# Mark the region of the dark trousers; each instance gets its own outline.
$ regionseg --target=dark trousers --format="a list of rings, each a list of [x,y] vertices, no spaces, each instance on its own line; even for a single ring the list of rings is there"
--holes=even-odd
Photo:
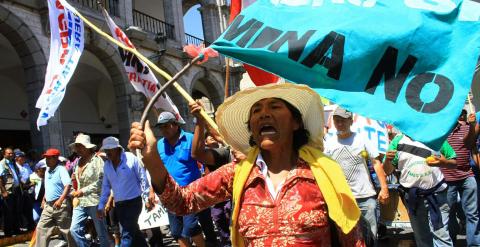
[[[9,194],[7,198],[3,198],[2,203],[2,211],[4,218],[4,232],[6,237],[16,234],[20,233],[19,226],[19,221],[21,214],[21,209],[20,205],[21,197],[21,191],[19,187],[13,189],[13,193]]]
[[[231,246],[230,239],[230,231],[229,227],[230,223],[231,207],[231,202],[230,200],[217,204],[211,208],[211,215],[214,223],[218,231],[218,234],[220,238],[220,242],[221,246]]]
[[[215,232],[213,223],[211,215],[211,211],[210,208],[206,208],[206,209],[198,213],[198,219],[201,226],[203,232],[205,236],[205,240],[206,240],[208,246],[212,246],[217,245],[217,236]]]
[[[23,222],[23,227],[28,229],[29,231],[35,229],[35,224],[33,220],[33,195],[28,193],[29,192],[24,191],[24,192],[21,196],[21,204],[23,219],[22,224]]]
[[[149,241],[150,246],[153,247],[164,247],[163,240],[162,232],[161,231],[159,227],[154,228],[150,229],[152,232],[152,236],[150,240]]]
[[[145,238],[143,234],[140,230],[138,224],[138,219],[141,212],[143,204],[142,203],[141,196],[133,199],[117,202],[115,202],[116,215],[117,215],[119,222],[121,226],[121,235],[122,233],[121,246],[124,247],[128,247],[132,246],[137,247],[148,246],[146,242]]]

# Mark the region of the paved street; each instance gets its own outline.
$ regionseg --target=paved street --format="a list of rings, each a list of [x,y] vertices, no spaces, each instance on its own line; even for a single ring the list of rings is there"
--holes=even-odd
[[[415,247],[414,239],[412,230],[409,228],[405,229],[395,228],[389,228],[387,232],[387,238],[379,241],[379,247]],[[164,235],[164,242],[165,246],[177,246],[170,237]],[[459,234],[459,241],[456,246],[461,247],[466,245],[465,236]],[[25,243],[14,245],[16,247],[28,247],[28,242]],[[55,247],[55,245],[59,243],[58,239],[51,242],[50,247]]]

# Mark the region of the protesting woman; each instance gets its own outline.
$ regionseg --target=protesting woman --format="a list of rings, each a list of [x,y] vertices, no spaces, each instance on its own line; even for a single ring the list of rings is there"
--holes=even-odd
[[[360,213],[352,193],[338,164],[323,154],[323,108],[319,95],[307,86],[292,84],[279,84],[257,87],[242,91],[227,99],[218,109],[216,116],[220,132],[228,143],[234,148],[247,154],[247,158],[238,164],[228,164],[184,187],[179,187],[168,174],[160,158],[156,148],[156,140],[148,124],[143,132],[139,123],[133,123],[128,147],[142,149],[144,163],[151,175],[153,188],[158,193],[162,203],[165,207],[176,214],[186,214],[200,211],[205,208],[232,198],[233,206],[231,234],[233,246],[365,246],[364,242],[357,225]]]

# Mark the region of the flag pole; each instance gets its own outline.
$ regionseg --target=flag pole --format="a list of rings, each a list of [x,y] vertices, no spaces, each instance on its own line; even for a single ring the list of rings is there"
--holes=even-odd
[[[180,75],[172,78],[169,74],[162,70],[147,58],[135,49],[133,49],[123,44],[104,32],[99,28],[92,23],[86,18],[82,15],[81,15],[79,11],[72,7],[71,11],[75,13],[79,17],[91,28],[96,32],[109,41],[115,44],[125,50],[129,51],[135,55],[144,62],[146,63],[155,71],[171,82],[171,84],[164,84],[167,85],[171,85],[186,99],[188,103],[194,103],[194,100],[176,81]],[[218,127],[211,117],[202,109],[200,112],[201,115],[210,126],[214,129],[218,131]],[[182,69],[183,73],[185,68],[189,68],[193,65],[192,61],[197,61],[201,58],[200,56],[195,58],[188,64]],[[153,104],[158,97],[158,95],[155,99],[153,96],[149,103]],[[166,88],[162,91],[162,90],[156,91],[159,96],[158,92],[163,92],[167,88],[162,86],[162,88]]]
[[[470,91],[467,96],[468,103],[470,111],[470,113],[475,113],[474,110],[474,109],[470,96],[471,94],[473,98],[473,93],[472,95]]]
[[[225,87],[224,98],[225,100],[228,96],[229,98],[229,87],[230,71],[230,58],[226,57],[228,58],[225,58],[226,64],[226,72]]]
[[[471,94],[473,98],[473,93],[470,89],[470,91],[467,96],[467,98],[470,110],[470,113],[475,113],[474,110],[474,108],[471,100],[470,95]],[[475,68],[474,75],[474,77],[476,73],[479,72],[480,68],[480,62]]]
[[[198,61],[203,59],[203,55],[199,55],[191,60],[185,67],[176,74],[167,82],[156,92],[148,103],[142,114],[141,121],[140,119],[140,124],[143,130],[145,128],[145,124],[148,116],[148,113],[153,106],[155,102],[165,91],[170,85],[174,84],[176,80],[186,72],[192,65]],[[141,149],[136,149],[136,156],[139,158],[140,162],[139,162],[143,167],[144,165],[142,159]],[[207,115],[206,114],[204,110],[202,108],[202,112],[208,117],[206,118],[202,115],[207,121],[207,118],[211,120],[211,118]]]
[[[170,85],[175,84],[177,79],[181,76],[194,64],[198,61],[203,59],[203,55],[201,55],[194,58],[186,65],[176,74],[167,82],[153,95],[151,99],[148,103],[142,114],[141,120],[140,123],[143,129],[148,116],[148,113],[153,106],[155,102],[165,91]],[[210,119],[211,119],[208,115],[206,116]],[[203,109],[201,110],[205,113]]]

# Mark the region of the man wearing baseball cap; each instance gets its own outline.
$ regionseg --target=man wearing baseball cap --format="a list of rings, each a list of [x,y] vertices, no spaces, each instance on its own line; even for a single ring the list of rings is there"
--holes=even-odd
[[[47,169],[45,175],[45,184],[44,209],[37,226],[36,237],[36,247],[46,247],[49,245],[50,237],[55,226],[58,227],[61,233],[68,242],[68,246],[76,246],[74,241],[70,233],[71,217],[71,204],[67,198],[71,185],[71,179],[65,167],[59,165],[60,150],[52,148],[46,151],[43,155],[46,161]]]
[[[367,246],[377,246],[377,221],[376,217],[377,197],[377,193],[373,184],[368,166],[368,162],[372,164],[380,182],[381,189],[378,195],[378,200],[383,204],[387,202],[389,195],[385,172],[378,157],[379,153],[367,139],[350,130],[353,123],[352,112],[339,107],[333,112],[333,122],[337,131],[336,135],[330,136],[326,138],[325,147],[325,153],[330,156],[339,163],[361,211],[361,226]]]
[[[172,176],[175,181],[181,186],[186,186],[202,176],[197,165],[197,161],[192,158],[191,154],[191,150],[193,138],[193,134],[182,130],[180,124],[174,114],[170,112],[162,112],[159,116],[156,126],[159,128],[163,138],[158,141],[157,146],[157,150],[165,164],[166,168]],[[203,237],[202,230],[199,224],[199,214],[190,214],[183,216],[178,216],[168,211],[169,220],[172,236],[181,246],[187,244],[190,237],[197,246],[205,246],[205,241]]]
[[[44,179],[47,166],[46,167],[45,159],[41,159],[35,166],[34,169],[34,173],[31,174],[29,178],[30,181],[34,187],[33,208],[33,219],[36,224],[39,220],[41,215],[42,210],[41,206],[45,192]]]
[[[144,168],[140,165],[136,156],[129,152],[125,152],[118,139],[114,137],[108,137],[103,140],[101,149],[107,154],[108,160],[106,160],[103,169],[104,174],[103,178],[101,195],[97,210],[97,216],[103,218],[105,214],[105,207],[112,190],[114,195],[115,209],[115,213],[122,227],[121,232],[122,237],[121,242],[122,246],[148,246],[138,225],[138,218],[142,210],[142,196],[146,201],[149,191],[149,186]]]
[[[19,210],[23,216],[25,220],[25,226],[29,231],[34,230],[35,226],[33,219],[33,210],[32,212],[33,204],[33,191],[29,190],[31,185],[29,178],[32,173],[33,173],[29,165],[26,161],[26,156],[24,152],[18,149],[15,153],[15,162],[19,172],[19,176],[23,192],[21,195],[20,205],[18,205],[20,209]]]

